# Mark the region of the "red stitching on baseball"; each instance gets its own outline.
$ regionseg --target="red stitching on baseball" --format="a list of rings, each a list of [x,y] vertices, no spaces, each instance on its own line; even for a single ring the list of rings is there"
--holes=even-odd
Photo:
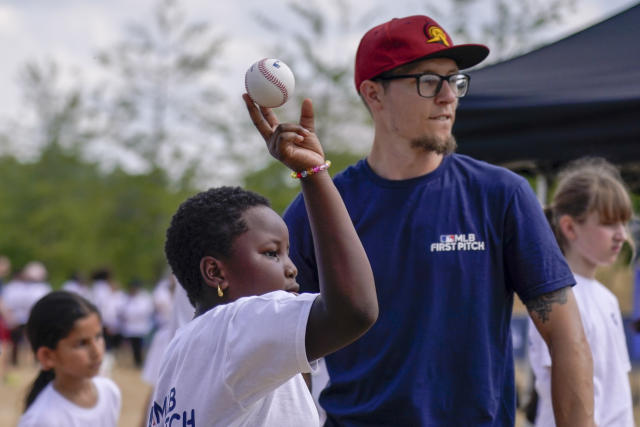
[[[256,101],[252,99],[254,98],[252,97],[249,91],[248,84],[248,77],[249,73],[246,73],[245,76],[245,91],[249,96],[251,98],[254,103]]]
[[[259,71],[265,76],[265,78],[279,88],[283,95],[283,100],[282,104],[286,103],[288,98],[288,93],[285,84],[269,71],[269,69],[264,65],[268,58],[263,58],[265,59],[260,60],[258,64]],[[246,85],[246,77],[245,79],[245,87]]]

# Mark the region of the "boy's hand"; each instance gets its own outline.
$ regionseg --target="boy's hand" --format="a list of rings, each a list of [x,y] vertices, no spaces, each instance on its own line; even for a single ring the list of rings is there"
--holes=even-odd
[[[310,99],[306,99],[302,102],[300,121],[299,125],[286,123],[280,124],[274,113],[270,108],[258,107],[247,94],[242,94],[253,123],[266,142],[270,154],[294,171],[300,171],[318,166],[325,162],[323,150],[315,133],[313,107]]]

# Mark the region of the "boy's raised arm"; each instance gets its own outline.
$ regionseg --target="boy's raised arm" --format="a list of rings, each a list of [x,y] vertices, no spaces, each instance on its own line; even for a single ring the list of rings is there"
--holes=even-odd
[[[306,335],[306,348],[308,360],[313,360],[335,351],[354,341],[372,326],[379,314],[373,274],[366,254],[349,216],[343,201],[330,176],[325,170],[300,179],[302,190],[313,236],[320,284],[320,295],[314,303],[308,319]],[[266,141],[270,154],[294,171],[303,171],[323,164],[325,160],[322,148],[314,132],[313,108],[310,99],[304,99],[301,110],[300,124],[280,124],[271,109],[257,107],[246,94],[243,96],[253,123]]]

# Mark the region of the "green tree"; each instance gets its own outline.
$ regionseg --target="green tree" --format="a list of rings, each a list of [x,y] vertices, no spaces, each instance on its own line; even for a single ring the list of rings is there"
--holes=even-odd
[[[214,180],[221,169],[209,167],[211,164],[234,160],[237,153],[227,111],[223,108],[225,96],[213,77],[220,69],[221,57],[225,43],[224,38],[213,34],[210,25],[205,22],[191,22],[177,0],[158,0],[153,13],[153,20],[149,26],[135,23],[127,27],[123,39],[114,47],[101,53],[99,59],[111,77],[96,93],[96,109],[103,117],[102,133],[107,140],[117,145],[146,168],[162,167],[174,178],[203,175]]]
[[[179,204],[191,191],[169,191],[169,182],[164,172],[158,169],[143,175],[129,175],[117,169],[109,173],[102,173],[95,165],[61,149],[59,145],[51,144],[45,148],[37,162],[24,163],[7,156],[0,158],[0,227],[0,253],[7,254],[18,269],[32,259],[42,260],[48,268],[53,282],[59,284],[72,270],[88,273],[95,268],[109,265],[120,280],[126,281],[137,276],[151,283],[166,271],[163,250],[164,234],[173,213]]]
[[[52,60],[40,61],[29,61],[19,69],[18,80],[22,89],[25,112],[14,119],[10,119],[3,130],[1,153],[13,155],[22,160],[34,160],[40,155],[40,151],[52,144],[58,145],[66,150],[81,153],[92,136],[88,125],[88,110],[86,105],[84,89],[79,82],[71,88],[63,87],[60,66]]]
[[[444,3],[425,2],[425,10],[447,29],[456,43],[469,42],[486,44],[492,51],[487,63],[500,61],[523,53],[550,41],[546,34],[548,30],[562,24],[568,15],[576,10],[578,0],[521,0],[516,2],[504,0],[452,0]]]
[[[271,50],[279,51],[279,57],[295,71],[296,81],[296,102],[290,102],[284,106],[280,114],[287,120],[297,120],[302,99],[308,97],[312,99],[316,118],[316,132],[324,147],[334,153],[364,154],[370,141],[370,117],[355,90],[353,75],[353,64],[355,52],[335,42],[351,39],[351,34],[363,32],[363,26],[370,24],[371,18],[366,12],[356,13],[350,2],[345,0],[332,0],[322,3],[313,0],[302,2],[289,2],[290,16],[271,17],[260,13],[254,14],[254,18],[264,28],[272,29],[278,36],[278,40],[292,40],[293,42]],[[297,22],[297,25],[282,25],[283,21]]]
[[[248,189],[268,197],[274,210],[282,214],[293,198],[300,192],[299,181],[290,177],[291,171],[287,169],[279,162],[274,160],[267,163],[267,166],[255,172],[249,174],[245,177],[244,186]],[[342,170],[359,159],[360,155],[347,152],[333,152],[329,151],[325,153],[326,158],[332,160],[332,165],[328,172],[332,175]]]

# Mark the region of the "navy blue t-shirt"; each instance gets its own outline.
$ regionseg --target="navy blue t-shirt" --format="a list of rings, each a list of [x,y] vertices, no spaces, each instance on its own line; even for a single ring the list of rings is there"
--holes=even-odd
[[[379,317],[375,325],[356,342],[326,358],[331,383],[319,398],[328,415],[328,425],[353,426],[501,426],[515,424],[515,389],[510,325],[514,291],[524,301],[575,283],[536,198],[526,180],[510,171],[461,155],[453,154],[444,157],[440,166],[428,175],[396,182],[380,178],[363,159],[336,176],[335,181],[367,253],[374,273],[379,304]],[[318,279],[311,235],[302,198],[298,196],[285,212],[284,218],[291,232],[291,256],[299,271],[298,280],[304,292],[318,292]]]

